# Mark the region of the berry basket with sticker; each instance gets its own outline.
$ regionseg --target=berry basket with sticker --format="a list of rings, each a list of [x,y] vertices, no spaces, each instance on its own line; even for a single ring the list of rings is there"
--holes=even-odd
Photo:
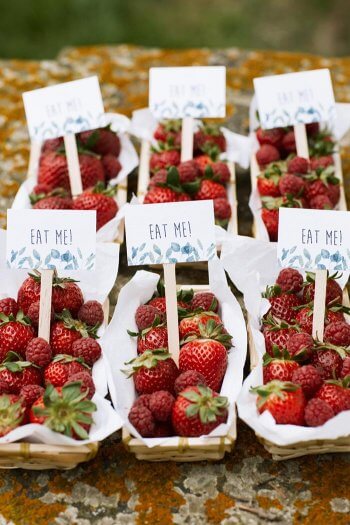
[[[107,393],[106,362],[101,349],[102,342],[108,331],[108,294],[114,284],[118,269],[119,245],[112,243],[98,243],[96,254],[98,265],[104,268],[105,272],[72,271],[65,270],[54,275],[52,290],[52,305],[49,341],[37,335],[40,330],[40,300],[41,274],[35,270],[28,273],[23,270],[4,269],[4,261],[1,261],[0,276],[1,285],[0,294],[0,468],[46,469],[50,468],[69,469],[96,456],[99,442],[121,427],[121,420],[105,397]],[[5,232],[0,231],[1,254],[5,253]]]
[[[315,122],[306,125],[306,129],[309,153],[309,159],[297,155],[296,142],[293,127],[264,130],[258,125],[256,100],[254,96],[250,109],[250,128],[254,143],[250,166],[252,190],[249,203],[254,218],[253,229],[253,235],[258,239],[276,241],[278,233],[278,211],[279,207],[347,210],[343,181],[341,161],[339,150],[339,142],[348,127],[343,124],[344,118],[342,114],[348,104],[337,104],[337,120],[333,130]]]
[[[248,330],[252,371],[245,381],[237,402],[239,415],[255,432],[258,438],[277,461],[312,454],[350,451],[350,334],[349,299],[346,286],[348,274],[328,274],[326,290],[326,305],[324,321],[324,334],[322,339],[314,335],[313,326],[315,282],[313,274],[301,272],[291,268],[278,269],[276,248],[274,244],[242,237],[225,241],[221,258],[225,268],[233,281],[243,293],[248,315]],[[241,259],[248,261],[246,265],[236,266]]]
[[[220,459],[233,448],[236,438],[236,420],[235,401],[241,387],[246,351],[246,333],[244,319],[238,303],[229,288],[219,260],[209,262],[209,286],[178,286],[178,297],[180,346],[179,367],[167,350],[168,339],[165,321],[165,301],[159,285],[159,275],[141,270],[121,290],[111,325],[117,332],[113,338],[104,340],[104,352],[110,363],[109,389],[113,403],[123,422],[123,441],[128,450],[141,460],[158,461],[195,461]]]
[[[110,113],[104,115],[106,127],[82,132],[76,135],[78,148],[79,162],[83,193],[72,198],[68,173],[68,166],[63,137],[47,140],[42,144],[37,166],[30,166],[27,179],[21,186],[13,202],[13,209],[31,208],[36,209],[54,209],[97,210],[97,240],[122,243],[124,238],[124,225],[117,215],[119,209],[127,202],[127,176],[138,166],[138,157],[135,149],[128,135],[130,124],[129,119],[122,115]]]

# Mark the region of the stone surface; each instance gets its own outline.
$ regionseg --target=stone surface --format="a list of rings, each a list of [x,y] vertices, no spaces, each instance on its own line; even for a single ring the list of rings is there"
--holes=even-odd
[[[190,464],[156,464],[138,461],[123,449],[118,433],[106,440],[94,460],[71,471],[0,471],[0,525],[49,525],[186,524],[245,524],[249,525],[273,523],[288,524],[349,524],[350,505],[348,483],[350,476],[350,454],[314,456],[276,463],[258,442],[251,430],[241,423],[238,428],[238,438],[234,451],[221,462]],[[28,157],[28,140],[21,97],[23,91],[94,74],[99,75],[106,111],[117,111],[130,115],[132,110],[147,106],[147,71],[150,66],[225,64],[228,68],[228,127],[243,133],[248,130],[248,110],[253,78],[260,75],[323,67],[331,67],[337,100],[350,103],[350,58],[332,59],[299,54],[247,51],[232,49],[212,51],[205,49],[170,51],[123,46],[64,49],[56,61],[0,61],[1,94],[0,111],[0,225],[5,226],[6,211],[25,176]],[[248,172],[238,171],[239,219],[240,233],[250,235],[251,219],[247,204],[250,189]],[[118,292],[134,272],[125,266],[125,253],[123,248],[119,277],[111,295],[111,303],[115,304]],[[179,283],[206,283],[205,271],[181,270],[177,273]],[[346,189],[349,183],[350,150],[345,142],[342,152]],[[130,177],[130,192],[136,188],[136,173]]]

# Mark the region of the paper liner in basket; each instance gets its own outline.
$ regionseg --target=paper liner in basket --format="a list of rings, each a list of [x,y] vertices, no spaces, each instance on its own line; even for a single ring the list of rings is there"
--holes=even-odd
[[[334,417],[321,427],[312,428],[293,425],[277,425],[271,414],[267,411],[260,416],[256,407],[256,395],[249,392],[251,386],[257,386],[263,384],[262,367],[262,357],[266,351],[264,337],[260,331],[261,317],[269,310],[269,301],[261,297],[261,293],[267,286],[274,283],[280,270],[277,263],[277,244],[257,240],[247,237],[226,235],[222,248],[221,259],[225,269],[233,282],[244,295],[244,302],[249,314],[250,328],[255,349],[259,356],[259,363],[245,381],[237,402],[239,417],[245,421],[258,435],[280,446],[320,439],[335,439],[339,437],[350,436],[350,411],[343,412]],[[340,286],[345,286],[350,273],[345,273],[339,281]]]
[[[248,169],[249,166],[253,142],[251,137],[249,137],[235,133],[224,127],[220,127],[221,130],[225,137],[227,146],[227,150],[221,154],[220,158],[237,163],[244,169]],[[157,121],[152,115],[148,108],[144,108],[133,112],[130,129],[130,133],[141,140],[145,140],[150,141],[154,146],[158,142],[153,138],[153,134],[157,126]],[[199,120],[194,120],[194,131],[198,130],[200,122]]]
[[[159,276],[153,273],[145,271],[138,271],[132,279],[122,288],[114,314],[103,342],[104,353],[109,362],[109,369],[110,375],[108,379],[110,394],[114,405],[124,424],[132,434],[140,439],[147,447],[153,447],[165,443],[170,446],[177,444],[177,437],[163,438],[142,438],[128,421],[128,414],[136,395],[133,380],[126,377],[121,370],[125,369],[125,362],[129,361],[137,356],[136,341],[127,334],[127,329],[136,331],[135,312],[138,306],[148,301],[155,291]],[[221,305],[221,314],[225,327],[233,337],[234,348],[230,350],[228,362],[228,366],[221,390],[221,395],[228,396],[230,407],[228,421],[215,429],[209,436],[226,436],[234,414],[234,404],[241,388],[247,345],[245,324],[242,312],[238,303],[228,286],[223,268],[219,260],[209,262],[209,277],[210,289],[217,297]],[[208,436],[199,438],[203,444],[208,443]]]
[[[105,399],[108,389],[107,385],[108,361],[102,356],[93,367],[92,374],[96,389],[93,401],[97,406],[97,410],[93,415],[94,422],[89,434],[89,440],[82,441],[73,439],[54,432],[44,426],[35,424],[28,424],[16,429],[0,439],[0,444],[9,443],[24,439],[31,442],[42,443],[53,445],[72,445],[77,446],[102,440],[121,427],[121,420],[112,407],[110,402]],[[66,275],[79,280],[79,285],[82,290],[85,301],[94,299],[103,304],[115,282],[118,271],[120,245],[115,243],[97,243],[96,260],[96,267],[104,270],[88,271],[59,271],[60,276]],[[6,234],[5,230],[0,230],[0,298],[9,297],[17,298],[17,293],[20,286],[26,278],[29,270],[14,270],[6,268]],[[98,332],[99,342],[103,348],[103,341],[108,329],[101,327]]]

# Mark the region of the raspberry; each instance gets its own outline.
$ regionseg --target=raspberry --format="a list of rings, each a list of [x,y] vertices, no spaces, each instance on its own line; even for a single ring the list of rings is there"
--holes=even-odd
[[[303,277],[296,269],[290,268],[286,268],[281,270],[276,281],[276,282],[281,288],[283,292],[290,292],[297,293],[301,291],[303,282]]]
[[[214,208],[214,214],[216,219],[222,220],[226,220],[230,218],[232,214],[231,206],[229,202],[226,198],[217,198],[213,200]]]
[[[340,196],[340,184],[329,184],[328,187],[328,196],[331,202],[333,207],[336,206],[339,200]]]
[[[93,326],[102,324],[104,320],[104,314],[102,306],[99,302],[94,300],[91,300],[84,303],[80,308],[78,312],[78,319],[83,322],[90,326]]]
[[[287,173],[282,176],[279,182],[279,189],[282,195],[287,195],[300,196],[303,191],[305,186],[304,182],[301,178],[296,175]]]
[[[149,409],[150,409],[150,402],[151,394],[142,394],[134,401],[133,406],[143,406]]]
[[[165,422],[161,422],[157,421],[155,425],[154,436],[160,438],[173,436],[174,435],[174,431],[172,426],[170,422],[169,421]]]
[[[260,145],[267,144],[274,146],[277,148],[279,148],[281,144],[284,134],[284,132],[283,128],[276,128],[265,130],[261,129],[263,128],[258,128],[256,132],[256,136],[258,141]]]
[[[36,301],[30,305],[28,310],[27,315],[31,321],[34,327],[38,327],[39,323],[40,306],[40,302]],[[52,306],[51,311],[51,321],[53,321],[55,316],[54,310]]]
[[[36,400],[41,396],[44,394],[45,389],[39,385],[34,384],[32,385],[26,385],[22,387],[19,394],[24,400],[24,402],[27,407],[31,407]]]
[[[72,347],[72,355],[77,358],[81,357],[90,367],[100,358],[101,354],[101,347],[99,343],[93,338],[88,337],[86,338],[82,338],[77,340],[73,342]]]
[[[306,398],[311,398],[322,385],[323,384],[323,380],[320,373],[314,366],[310,365],[305,365],[294,371],[292,378],[292,382],[301,386],[302,389]]]
[[[340,373],[340,377],[343,378],[350,376],[350,357],[346,357],[343,361],[342,368]]]
[[[141,331],[152,326],[157,319],[161,323],[164,319],[164,314],[159,310],[155,307],[151,305],[142,305],[137,308],[135,315],[135,321],[138,328]]]
[[[276,161],[280,160],[280,154],[277,148],[271,145],[265,144],[263,144],[256,153],[256,159],[259,165],[260,166],[264,166]]]
[[[335,279],[328,278],[327,282],[326,295],[326,304],[328,305],[331,303],[342,303],[342,290],[338,283]],[[313,282],[304,287],[303,292],[303,300],[307,303],[311,302],[314,298],[315,283]]]
[[[342,369],[343,361],[337,351],[332,349],[328,349],[326,350],[319,350],[313,353],[311,358],[311,362],[319,371],[323,379],[331,379],[338,378]]]
[[[331,418],[335,416],[333,409],[326,402],[321,399],[314,398],[309,401],[306,406],[305,411],[305,419],[306,425],[310,427],[314,427],[322,425]]]
[[[149,408],[152,413],[155,420],[165,422],[170,418],[175,400],[174,396],[168,391],[161,390],[151,394],[149,402]]]
[[[316,180],[306,184],[305,189],[305,195],[308,201],[310,201],[314,198],[319,195],[327,195],[328,190],[326,184],[325,184],[319,179]]]
[[[320,168],[324,169],[325,168],[329,166],[334,164],[334,162],[333,158],[330,154],[329,156],[325,156],[313,158],[310,161],[310,166],[311,170],[316,170]]]
[[[287,167],[288,173],[295,174],[305,174],[308,172],[309,166],[309,161],[305,158],[297,156],[293,158],[287,163]]]
[[[342,321],[337,322],[332,322],[327,325],[324,332],[324,340],[334,345],[346,347],[350,345],[350,325]]]
[[[103,167],[106,181],[110,181],[110,180],[115,178],[118,175],[122,168],[122,166],[120,162],[117,157],[111,154],[107,154],[102,157],[101,160]]]
[[[188,161],[180,163],[178,166],[178,170],[180,179],[180,183],[186,183],[195,181],[195,180],[201,176],[201,172],[194,160],[188,160]]]
[[[4,394],[8,394],[11,393],[11,388],[6,381],[4,381],[0,380],[0,395]]]
[[[287,342],[286,346],[287,350],[291,356],[298,356],[299,358],[303,357],[303,360],[309,359],[312,353],[312,349],[314,344],[313,340],[310,334],[302,332],[300,333],[296,333],[292,335]]]
[[[316,195],[316,196],[311,199],[310,198],[309,205],[311,209],[329,210],[333,208],[332,202],[331,202],[330,198],[326,195]]]
[[[16,301],[12,298],[6,298],[0,300],[0,313],[2,313],[7,316],[13,315],[16,316],[18,312],[18,306]]]
[[[191,303],[191,308],[193,311],[199,309],[206,311],[212,311],[216,313],[218,312],[218,306],[219,308],[218,300],[212,292],[198,292],[195,293]]]
[[[94,382],[91,375],[86,371],[82,371],[74,374],[70,375],[68,381],[65,383],[68,384],[74,382],[81,382],[81,390],[84,392],[88,391],[87,398],[91,399],[95,393],[95,387]]]
[[[165,169],[161,169],[155,173],[150,179],[148,187],[149,189],[159,184],[165,184],[167,181],[167,170]]]
[[[282,146],[284,150],[288,153],[295,153],[296,151],[296,145],[294,131],[288,131],[284,136],[282,140]]]
[[[227,184],[230,180],[231,176],[230,171],[227,165],[227,163],[223,162],[215,162],[210,166],[214,174],[214,180],[216,180],[222,184]]]
[[[179,375],[175,381],[174,386],[174,390],[177,395],[188,387],[202,385],[206,386],[206,380],[202,374],[194,370],[189,370],[184,372]]]
[[[318,122],[312,122],[307,124],[306,123],[306,128],[307,136],[309,137],[317,135],[319,132],[320,127]]]
[[[51,362],[52,356],[52,351],[50,346],[48,342],[41,337],[37,337],[32,339],[27,345],[25,354],[26,356],[26,360],[31,362],[36,365],[40,367],[45,367]]]
[[[146,437],[153,437],[155,430],[155,421],[153,416],[150,410],[144,406],[134,404],[131,409],[128,417],[130,422],[135,428],[141,436]]]

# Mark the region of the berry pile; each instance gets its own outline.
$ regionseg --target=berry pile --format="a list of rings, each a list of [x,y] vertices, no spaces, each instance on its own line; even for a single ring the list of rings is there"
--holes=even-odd
[[[304,425],[313,427],[321,425],[342,411],[350,409],[350,325],[345,321],[344,313],[349,313],[349,309],[341,305],[342,297],[342,290],[336,280],[337,275],[328,277],[326,292],[326,304],[324,342],[312,338],[313,304],[315,287],[313,275],[308,273],[306,281],[296,269],[286,268],[279,273],[275,285],[268,287],[264,295],[270,302],[271,306],[263,321],[263,334],[265,339],[266,353],[263,360],[263,385],[251,390],[258,395],[257,406],[260,413],[269,410],[278,424]]]
[[[232,337],[227,333],[219,314],[219,302],[211,292],[196,292],[186,290],[178,292],[178,301],[180,348],[179,368],[175,363],[168,351],[168,337],[165,314],[166,310],[165,297],[157,292],[147,303],[138,307],[134,316],[139,333],[128,332],[131,336],[136,337],[138,357],[127,363],[130,367],[126,372],[133,380],[138,397],[133,404],[129,413],[129,420],[142,437],[156,437],[179,436],[196,437],[210,433],[216,427],[227,420],[228,408],[228,399],[219,394],[227,366],[229,350],[232,346]]]
[[[333,154],[335,143],[327,132],[321,132],[317,123],[306,126],[308,135],[310,161],[304,158],[296,156],[296,150],[294,134],[293,130],[282,128],[267,130],[258,129],[256,134],[260,147],[255,155],[261,171],[257,179],[257,187],[262,203],[261,215],[268,232],[271,241],[276,241],[278,233],[278,208],[283,207],[320,209],[333,209],[338,203],[340,196],[340,181],[335,175]]]
[[[54,275],[52,293],[51,331],[49,343],[38,336],[40,289],[40,274],[36,272],[27,277],[19,288],[17,298],[5,298],[0,300],[0,437],[19,426],[30,422],[42,424],[56,431],[77,439],[87,439],[92,420],[92,413],[97,409],[91,399],[96,391],[91,372],[93,365],[101,357],[101,348],[97,340],[97,331],[103,320],[103,312],[101,304],[96,301],[84,301],[82,291],[75,280]]]
[[[181,146],[181,121],[174,121],[170,120],[159,124],[154,134],[157,144],[153,149],[150,160],[150,166],[151,176],[147,192],[144,199],[145,204],[188,201],[193,200],[205,200],[209,199],[214,201],[214,211],[217,224],[226,227],[232,214],[231,206],[228,200],[226,186],[231,177],[227,163],[219,160],[220,153],[226,151],[226,141],[218,126],[202,124],[200,128],[194,135],[194,158],[185,162],[181,162],[180,150]]]
[[[116,188],[112,186],[108,186],[109,182],[117,176],[122,167],[118,158],[121,147],[119,137],[108,127],[94,130],[82,132],[77,135],[77,141],[83,190],[82,194],[74,199],[71,197],[67,159],[65,153],[63,138],[51,139],[45,141],[43,145],[39,165],[38,182],[30,196],[32,207],[36,209],[52,209],[97,210],[97,229],[99,229],[116,215],[118,208],[115,198]]]

